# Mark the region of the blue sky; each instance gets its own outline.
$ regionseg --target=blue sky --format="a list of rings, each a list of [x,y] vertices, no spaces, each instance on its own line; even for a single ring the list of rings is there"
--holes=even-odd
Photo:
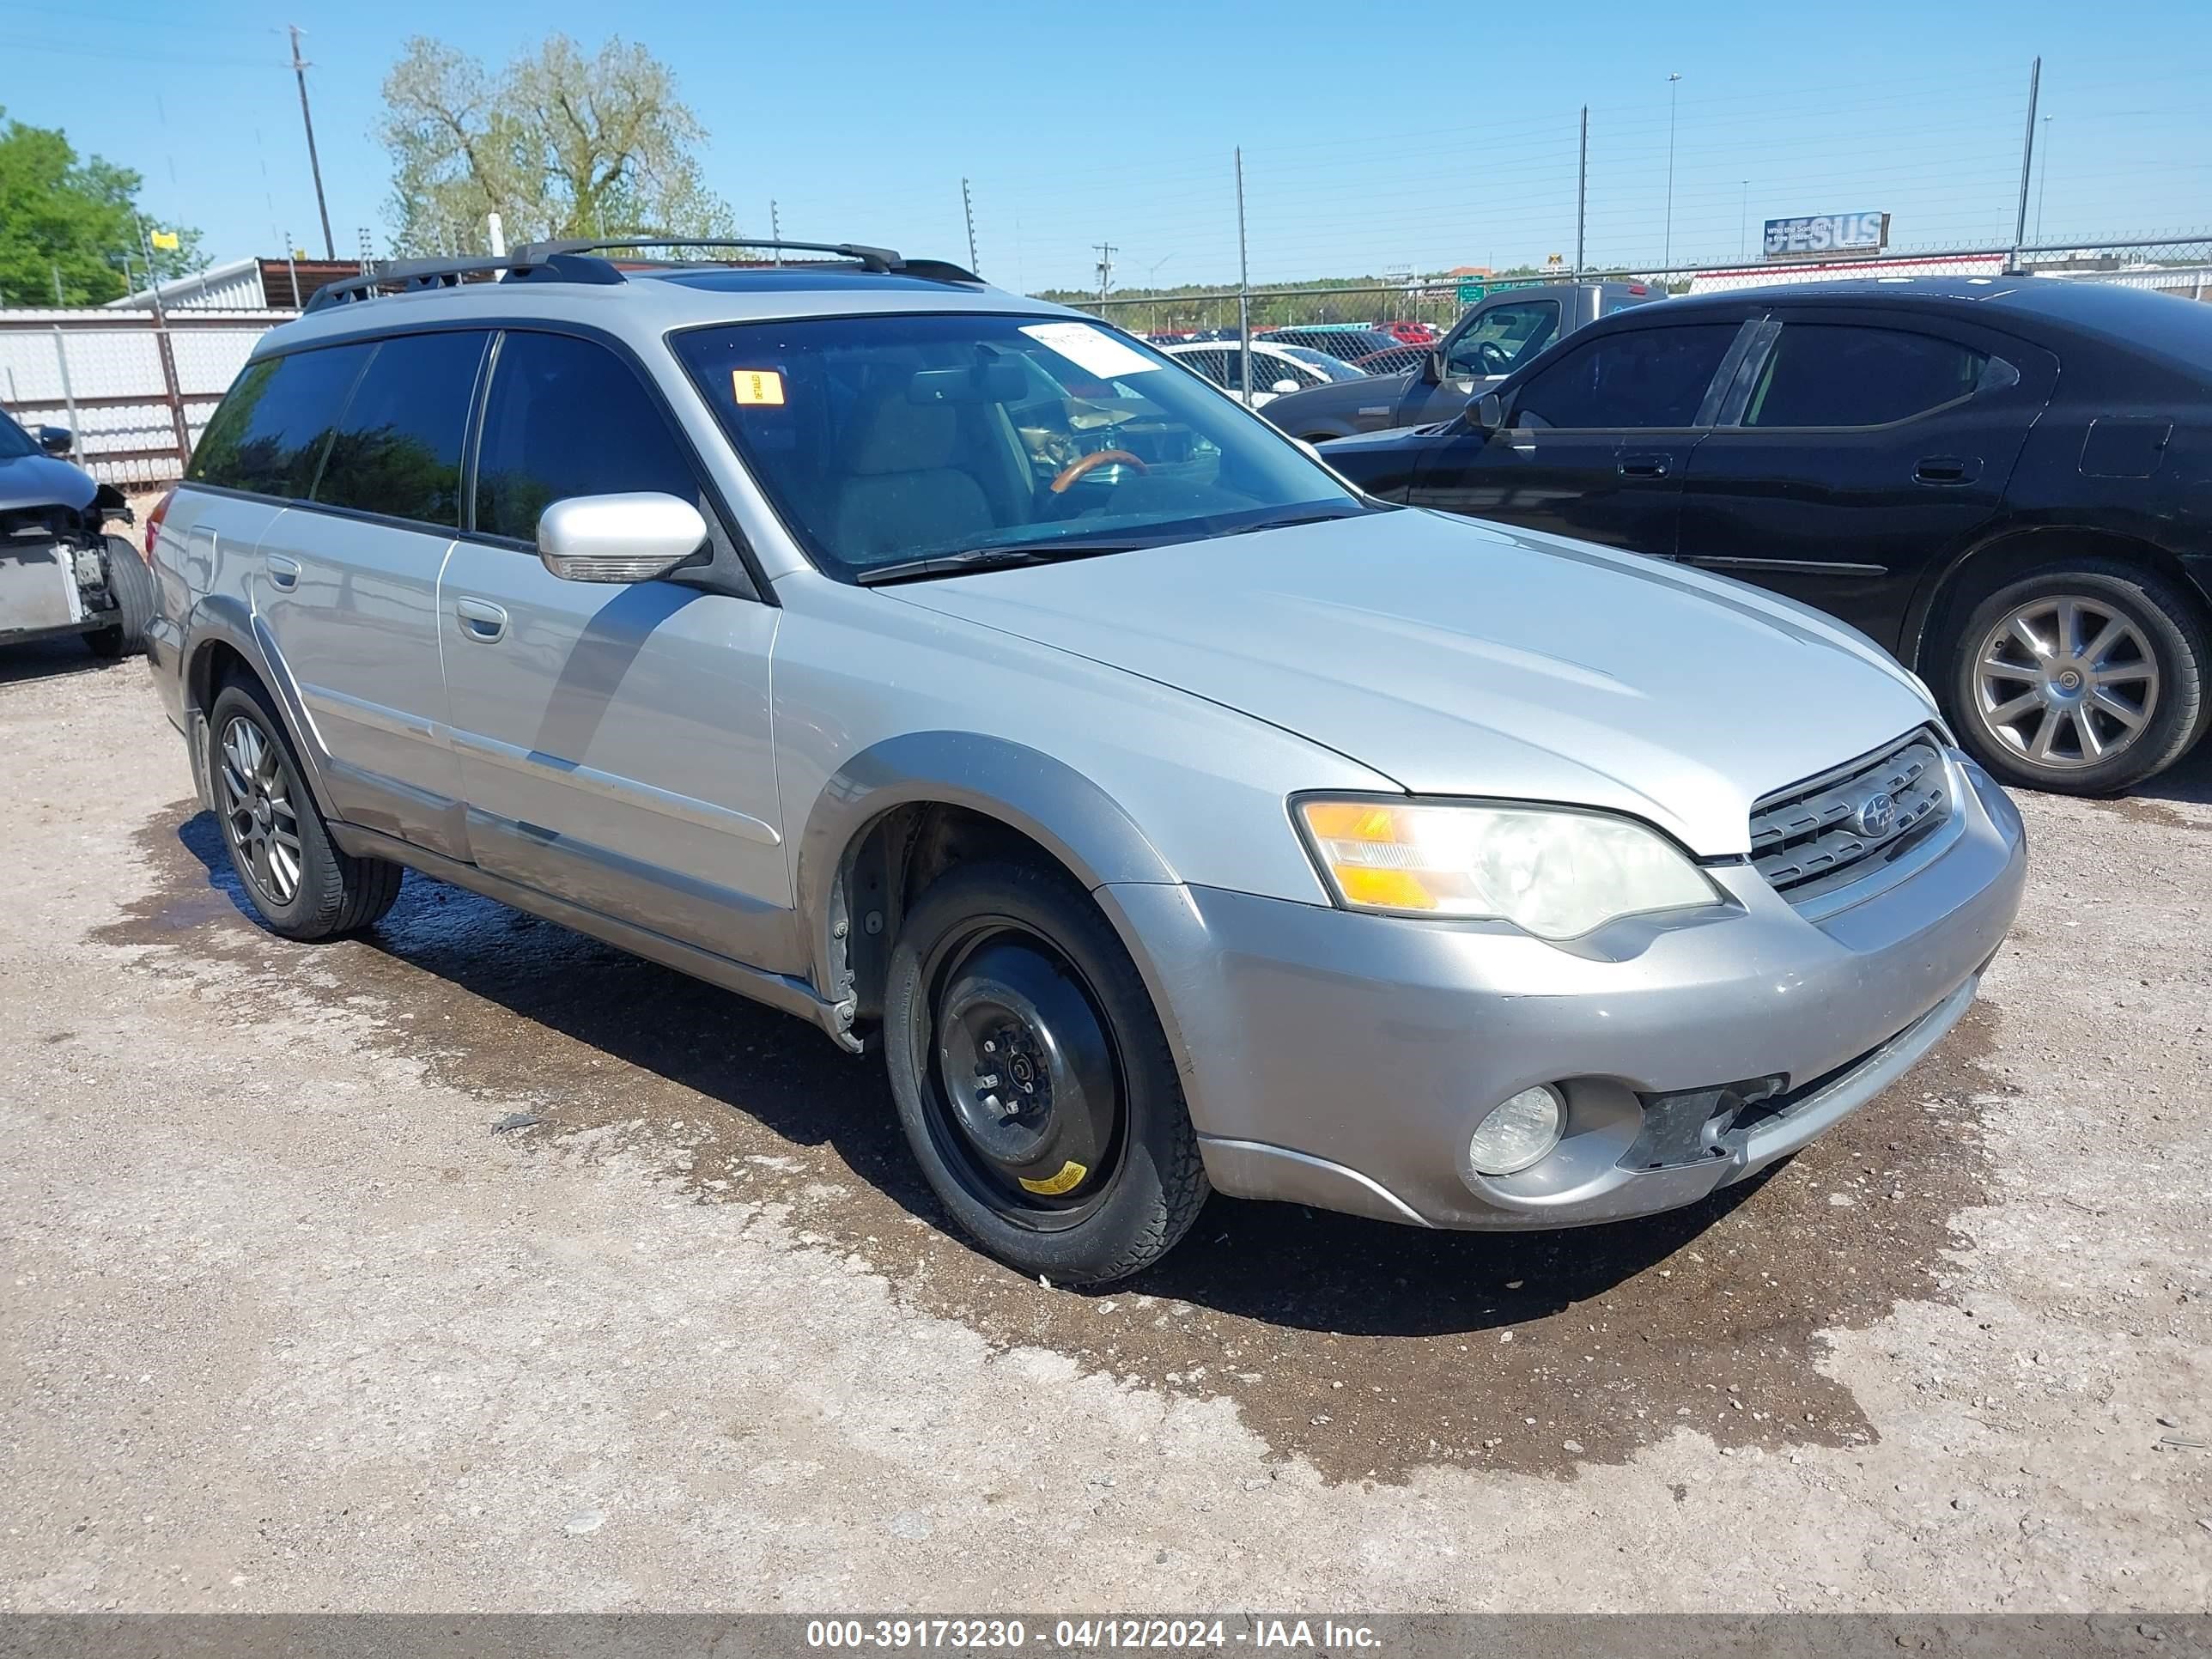
[[[1212,7],[1134,0],[1091,7],[846,0],[700,7],[651,0],[301,7],[90,0],[85,7],[13,7],[0,20],[0,106],[146,175],[148,201],[203,228],[216,258],[278,252],[283,231],[320,251],[283,23],[302,21],[331,218],[342,256],[366,226],[384,251],[390,169],[374,138],[381,78],[410,34],[430,33],[495,64],[551,30],[596,46],[612,25],[670,61],[712,137],[705,173],[747,229],[765,231],[773,198],[787,234],[965,257],[959,180],[973,181],[982,271],[1010,288],[1091,283],[1094,242],[1116,244],[1115,283],[1234,280],[1237,258],[1231,150],[1243,146],[1255,281],[1534,259],[1573,250],[1577,108],[1591,106],[1589,252],[1593,261],[1731,260],[1769,215],[1887,210],[1896,245],[1984,245],[2010,238],[2030,58],[2043,54],[2048,159],[2029,209],[2046,242],[2212,229],[2212,5],[2164,0],[2121,6],[2008,0],[1830,6],[1783,3],[1347,6],[1302,0]],[[1670,71],[1678,73],[1672,217],[1667,209]]]

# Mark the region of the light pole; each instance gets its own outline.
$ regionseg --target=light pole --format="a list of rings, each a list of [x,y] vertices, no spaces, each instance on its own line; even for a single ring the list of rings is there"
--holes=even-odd
[[[1677,72],[1670,72],[1668,77],[1670,93],[1669,137],[1668,156],[1664,251],[1662,254],[1662,270],[1671,266],[1671,222],[1675,152],[1676,112],[1678,100],[1678,84],[1682,76]]]
[[[2036,241],[2040,244],[2043,239],[2042,225],[2045,197],[2047,191],[2048,173],[2050,155],[2050,125],[2052,117],[2045,115],[2041,118],[2043,131],[2043,151],[2040,162],[2041,171],[2039,181],[2036,215]]]
[[[1747,202],[1748,183],[1747,179],[1742,181],[1742,196],[1740,209],[1740,241],[1739,259],[1741,263],[1747,259]]]

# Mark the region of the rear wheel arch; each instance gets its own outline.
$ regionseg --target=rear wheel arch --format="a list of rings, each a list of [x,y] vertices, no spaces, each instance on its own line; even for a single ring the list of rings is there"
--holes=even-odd
[[[204,599],[191,619],[188,641],[182,653],[183,703],[196,772],[200,766],[204,744],[205,722],[226,684],[242,680],[258,687],[276,712],[312,800],[327,819],[338,820],[323,775],[314,734],[290,683],[271,667],[273,651],[254,619],[232,601]],[[205,777],[200,777],[204,799],[213,804]]]
[[[1899,655],[1933,685],[1949,666],[1931,655],[1979,600],[2011,581],[2042,570],[2062,568],[2087,559],[2137,567],[2171,583],[2195,605],[2197,622],[2212,627],[2212,605],[2200,582],[2176,556],[2145,540],[2118,532],[2059,524],[2010,527],[1994,533],[1947,564],[1924,584],[1907,617]]]

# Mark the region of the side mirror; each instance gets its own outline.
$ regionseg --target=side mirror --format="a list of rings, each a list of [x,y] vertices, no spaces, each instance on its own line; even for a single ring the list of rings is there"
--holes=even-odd
[[[36,428],[35,438],[40,449],[47,455],[58,458],[68,458],[72,452],[74,441],[71,430],[55,426],[43,425]]]
[[[537,527],[540,561],[550,574],[563,580],[604,583],[629,583],[660,578],[690,559],[707,541],[708,526],[696,506],[663,492],[640,492],[574,497],[556,501],[544,510]]]
[[[1275,395],[1286,395],[1296,392],[1300,389],[1299,383],[1295,380],[1286,377],[1275,381],[1269,389]]]
[[[1505,424],[1501,398],[1495,391],[1486,391],[1470,400],[1466,410],[1466,419],[1469,429],[1477,435],[1486,436],[1500,429]]]
[[[1442,384],[1444,374],[1444,358],[1442,346],[1429,349],[1424,360],[1419,376],[1422,384],[1433,386]]]

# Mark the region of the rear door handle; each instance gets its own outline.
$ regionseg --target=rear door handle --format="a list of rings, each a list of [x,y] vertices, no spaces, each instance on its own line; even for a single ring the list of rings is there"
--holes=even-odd
[[[475,641],[486,643],[495,642],[505,637],[508,615],[502,607],[490,602],[468,598],[456,599],[456,610],[464,635]]]
[[[280,591],[289,592],[296,589],[301,573],[301,567],[297,562],[284,556],[272,554],[265,556],[265,566],[272,586]]]
[[[1978,474],[1978,460],[1953,457],[1926,457],[1916,463],[1913,473],[1914,482],[1933,485],[1950,485],[1971,483]]]
[[[1621,456],[1618,463],[1618,471],[1622,477],[1644,478],[1662,478],[1668,476],[1670,469],[1670,459],[1663,454],[1632,454]]]

